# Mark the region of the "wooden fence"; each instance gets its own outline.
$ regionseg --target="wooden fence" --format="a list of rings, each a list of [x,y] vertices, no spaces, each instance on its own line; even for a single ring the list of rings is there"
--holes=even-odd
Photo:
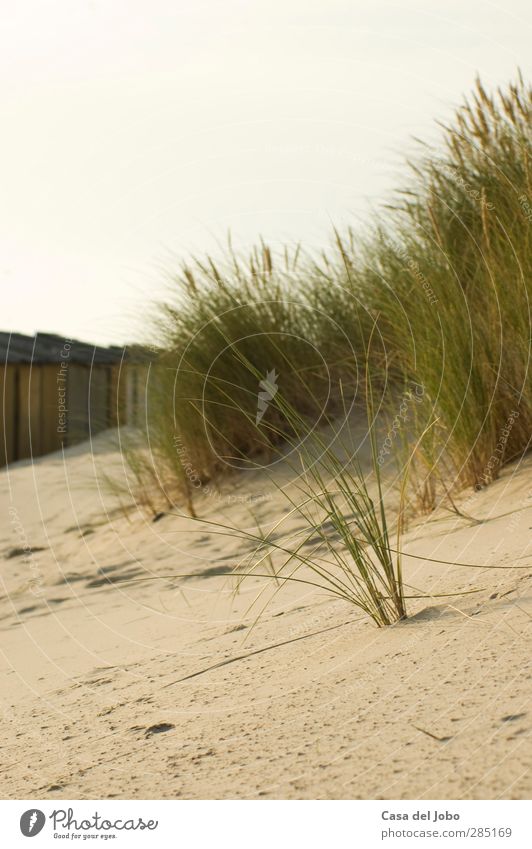
[[[41,455],[78,442],[106,428],[117,426],[119,418],[123,425],[126,419],[127,375],[128,368],[117,365],[101,365],[93,366],[71,363],[63,370],[56,364],[0,364],[0,391],[2,416],[0,423],[0,466],[22,459]]]

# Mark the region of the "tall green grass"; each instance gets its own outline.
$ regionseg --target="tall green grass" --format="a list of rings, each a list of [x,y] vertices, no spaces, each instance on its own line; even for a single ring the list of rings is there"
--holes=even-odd
[[[266,590],[274,588],[262,610],[285,584],[293,581],[322,590],[353,605],[364,612],[380,627],[391,625],[407,616],[407,597],[404,587],[400,547],[405,503],[405,486],[410,464],[405,465],[397,515],[390,521],[390,512],[385,500],[385,485],[379,463],[372,387],[367,363],[365,376],[368,452],[364,451],[365,437],[357,446],[350,428],[350,410],[343,395],[343,387],[338,388],[342,399],[342,415],[332,418],[324,411],[320,428],[279,391],[268,403],[278,412],[267,424],[259,424],[274,456],[281,458],[291,473],[291,480],[278,479],[273,469],[268,476],[269,482],[287,508],[280,517],[270,516],[266,530],[261,525],[260,519],[252,514],[254,529],[211,518],[198,518],[201,527],[215,534],[226,534],[252,546],[233,570],[237,585],[251,577],[267,578]],[[242,361],[257,380],[260,376],[251,363]],[[361,457],[369,453],[369,468],[364,468]],[[263,596],[262,590],[251,607],[256,605]],[[312,387],[307,383],[308,396],[313,397]]]
[[[483,485],[495,478],[504,462],[515,457],[528,447],[532,426],[530,353],[532,253],[530,249],[530,217],[525,214],[524,198],[531,195],[531,91],[520,77],[516,84],[490,98],[478,80],[473,96],[457,113],[451,126],[444,128],[443,150],[428,150],[413,167],[413,183],[393,204],[386,227],[380,227],[371,242],[363,247],[364,270],[360,277],[365,299],[379,314],[379,326],[391,359],[405,375],[424,385],[426,402],[437,411],[440,423],[439,446],[433,446],[428,465],[447,472],[458,485]]]
[[[256,427],[261,380],[280,378],[283,392],[302,416],[318,425],[323,414],[339,407],[339,378],[354,391],[356,380],[356,341],[342,332],[337,320],[318,299],[310,297],[309,276],[318,279],[319,272],[299,249],[275,255],[263,242],[244,260],[229,246],[225,260],[215,264],[211,259],[194,261],[184,266],[172,279],[172,298],[158,311],[154,331],[163,350],[150,376],[146,409],[143,455],[151,457],[151,469],[142,464],[144,480],[158,480],[166,498],[172,498],[170,480],[186,496],[190,506],[194,488],[204,490],[219,478],[267,461],[273,457],[276,443],[285,442],[291,436],[291,425],[276,405],[265,405],[263,427]]]
[[[191,510],[196,480],[204,487],[222,476],[267,462],[278,444],[293,438],[293,423],[278,405],[269,405],[262,428],[256,425],[259,376],[278,375],[283,395],[312,427],[341,408],[338,386],[354,398],[365,394],[363,378],[369,337],[376,323],[376,344],[372,345],[369,365],[372,379],[393,422],[404,388],[415,385],[423,388],[422,403],[413,405],[394,442],[393,454],[404,457],[429,424],[437,421],[418,448],[411,476],[418,504],[425,510],[464,486],[481,486],[496,478],[503,464],[526,451],[532,430],[530,351],[531,311],[531,90],[519,75],[516,83],[490,96],[479,83],[443,132],[440,146],[425,147],[411,167],[409,185],[388,204],[370,236],[358,237],[355,232],[335,233],[330,250],[318,255],[297,248],[275,254],[261,241],[245,259],[230,248],[224,261],[195,258],[174,275],[170,297],[158,310],[154,333],[164,350],[153,373],[144,438],[149,468],[142,473],[158,482],[166,500],[185,494]]]

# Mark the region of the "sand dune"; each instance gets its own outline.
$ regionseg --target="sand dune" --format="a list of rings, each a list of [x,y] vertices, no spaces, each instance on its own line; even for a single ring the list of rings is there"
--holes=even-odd
[[[225,572],[241,559],[243,542],[211,533],[191,521],[167,514],[154,523],[137,511],[125,513],[113,497],[99,488],[101,469],[120,468],[120,456],[109,435],[102,435],[91,448],[87,445],[0,472],[2,582],[0,616],[2,655],[2,794],[3,798],[527,798],[532,791],[530,773],[531,683],[529,639],[532,609],[532,460],[507,468],[489,489],[462,497],[467,513],[482,521],[473,523],[444,511],[412,524],[404,540],[404,550],[425,557],[505,567],[497,570],[465,568],[409,559],[406,582],[433,599],[411,599],[409,620],[381,631],[348,604],[302,585],[285,586],[254,624],[261,605],[248,609],[264,583],[249,579],[236,596]],[[285,508],[278,493],[257,473],[219,498],[203,498],[201,515],[244,523],[251,503],[264,522],[277,519]],[[142,577],[186,574],[197,577],[132,582]],[[477,593],[444,599],[435,596],[478,589]]]

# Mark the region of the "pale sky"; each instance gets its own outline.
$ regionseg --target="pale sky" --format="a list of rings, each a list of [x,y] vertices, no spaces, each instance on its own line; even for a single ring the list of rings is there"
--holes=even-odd
[[[1,330],[54,332],[100,343],[120,343],[142,337],[144,308],[164,291],[162,268],[193,252],[216,251],[230,228],[236,247],[247,247],[259,233],[274,246],[283,241],[320,245],[328,240],[331,224],[363,221],[372,206],[403,179],[402,155],[412,151],[412,135],[434,138],[434,118],[447,118],[479,72],[488,88],[513,79],[517,65],[531,77],[532,6],[528,0],[507,0],[497,3],[468,0],[248,0],[0,0],[0,193],[0,281],[2,296]]]

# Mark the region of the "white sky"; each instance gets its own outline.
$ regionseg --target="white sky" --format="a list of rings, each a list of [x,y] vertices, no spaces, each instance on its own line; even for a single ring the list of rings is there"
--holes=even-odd
[[[142,311],[164,288],[160,266],[173,254],[184,258],[192,251],[213,250],[231,228],[235,245],[245,247],[260,233],[273,244],[285,240],[317,245],[328,240],[331,223],[362,220],[369,206],[401,181],[401,156],[412,149],[411,136],[434,137],[434,118],[445,118],[470,87],[478,70],[487,86],[507,82],[519,66],[530,77],[532,7],[528,0],[506,0],[500,3],[450,0],[189,0],[0,0],[0,281],[2,297],[1,330],[56,332],[102,343],[129,341],[142,336]]]

